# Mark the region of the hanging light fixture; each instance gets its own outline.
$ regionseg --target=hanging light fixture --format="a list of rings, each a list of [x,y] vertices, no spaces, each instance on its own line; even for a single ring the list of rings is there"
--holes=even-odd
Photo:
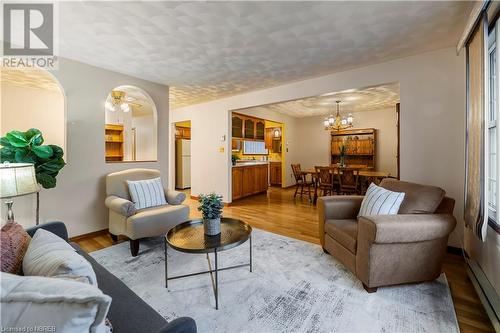
[[[337,99],[336,103],[337,107],[336,114],[334,117],[333,114],[328,117],[324,119],[324,123],[323,124],[325,128],[325,130],[329,130],[331,131],[333,130],[338,131],[353,127],[353,124],[354,118],[352,114],[353,113],[349,113],[347,117],[343,116],[341,116],[340,111],[340,105],[341,101]]]

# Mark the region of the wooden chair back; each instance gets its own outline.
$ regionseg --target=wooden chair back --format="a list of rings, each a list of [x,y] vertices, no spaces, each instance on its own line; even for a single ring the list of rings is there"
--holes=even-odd
[[[343,191],[346,189],[352,190],[355,189],[355,191],[358,187],[359,170],[355,169],[343,169],[337,173],[341,191]]]
[[[325,186],[323,185],[331,186],[333,185],[333,181],[332,174],[333,169],[331,167],[315,166],[316,174],[319,185],[320,186]]]
[[[301,168],[300,164],[291,164],[292,169],[294,177],[297,183],[300,182],[302,182],[304,179],[301,169]]]

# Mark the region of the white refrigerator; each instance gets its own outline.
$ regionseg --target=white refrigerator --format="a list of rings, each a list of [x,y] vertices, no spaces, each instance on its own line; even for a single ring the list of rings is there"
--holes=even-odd
[[[191,188],[190,180],[191,182],[191,144],[190,140],[182,139],[177,139],[176,142],[176,188],[181,189]]]

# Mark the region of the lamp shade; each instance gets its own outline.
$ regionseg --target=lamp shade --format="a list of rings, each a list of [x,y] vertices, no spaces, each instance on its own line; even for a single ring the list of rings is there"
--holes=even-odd
[[[4,163],[0,165],[0,198],[7,198],[20,196],[38,192],[39,188],[36,178],[35,170],[33,164],[25,163]]]

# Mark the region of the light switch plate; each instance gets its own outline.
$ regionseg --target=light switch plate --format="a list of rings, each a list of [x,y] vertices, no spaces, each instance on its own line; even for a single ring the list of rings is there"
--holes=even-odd
[[[224,147],[219,147],[219,152],[223,153],[225,151]]]

